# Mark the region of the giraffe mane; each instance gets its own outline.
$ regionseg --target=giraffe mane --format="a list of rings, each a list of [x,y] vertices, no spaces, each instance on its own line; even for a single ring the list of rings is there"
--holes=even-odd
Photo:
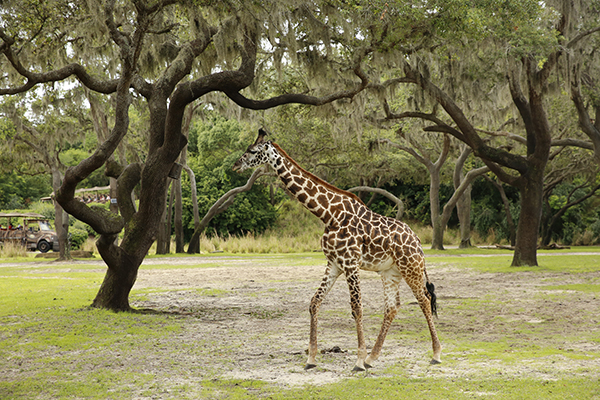
[[[329,183],[303,168],[282,149],[277,143],[271,142],[278,152],[296,167],[316,182],[332,191],[352,198],[364,205],[364,203],[358,196],[353,193],[340,189],[333,185]]]

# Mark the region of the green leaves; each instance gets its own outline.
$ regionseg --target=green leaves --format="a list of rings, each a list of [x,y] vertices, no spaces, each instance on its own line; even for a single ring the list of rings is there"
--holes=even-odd
[[[250,173],[240,175],[232,171],[232,165],[254,138],[254,130],[247,129],[237,120],[229,120],[219,116],[214,116],[206,122],[195,125],[190,132],[190,144],[189,165],[196,173],[199,209],[201,218],[217,200],[230,189],[245,185]],[[270,202],[268,188],[257,181],[250,191],[238,194],[233,204],[224,212],[215,216],[209,225],[208,232],[221,235],[236,234],[243,234],[249,232],[262,232],[274,223],[277,215],[275,208]],[[189,236],[193,231],[193,222],[191,212],[191,201],[185,201],[184,224]],[[184,193],[185,198],[190,195]],[[184,189],[189,185],[184,184]]]

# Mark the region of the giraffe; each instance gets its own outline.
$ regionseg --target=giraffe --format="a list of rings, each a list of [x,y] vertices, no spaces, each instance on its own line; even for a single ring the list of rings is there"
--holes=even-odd
[[[310,303],[310,331],[308,359],[305,365],[306,370],[316,367],[317,343],[317,314],[323,300],[339,276],[344,273],[349,289],[352,314],[355,321],[358,340],[358,356],[353,371],[361,371],[370,368],[379,356],[387,333],[400,307],[399,287],[402,280],[406,282],[415,296],[428,324],[432,340],[433,353],[432,364],[441,363],[441,347],[432,316],[437,315],[435,288],[428,278],[424,262],[424,255],[419,238],[405,223],[371,212],[356,195],[337,188],[302,168],[274,142],[265,140],[267,133],[261,128],[256,140],[233,166],[233,170],[239,172],[264,164],[269,164],[276,172],[290,194],[324,222],[325,230],[321,240],[321,246],[327,260],[327,264],[324,276]],[[369,355],[367,352],[362,320],[362,307],[359,274],[360,269],[379,273],[383,283],[384,305],[384,318],[379,334]]]

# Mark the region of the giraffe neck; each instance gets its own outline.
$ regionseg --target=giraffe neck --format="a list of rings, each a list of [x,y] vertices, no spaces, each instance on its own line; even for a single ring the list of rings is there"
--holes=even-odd
[[[321,219],[326,225],[330,225],[341,219],[343,211],[354,208],[352,205],[356,203],[362,203],[353,193],[346,192],[331,185],[302,168],[277,145],[272,143],[275,150],[270,158],[270,163],[290,194],[296,198],[300,203],[312,213]]]

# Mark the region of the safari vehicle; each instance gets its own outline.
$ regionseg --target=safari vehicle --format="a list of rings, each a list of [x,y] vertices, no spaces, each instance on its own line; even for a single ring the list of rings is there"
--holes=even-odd
[[[6,243],[22,244],[28,250],[38,250],[43,253],[47,253],[51,249],[55,251],[59,250],[58,236],[51,226],[47,218],[41,214],[29,213],[0,213],[0,246]]]

